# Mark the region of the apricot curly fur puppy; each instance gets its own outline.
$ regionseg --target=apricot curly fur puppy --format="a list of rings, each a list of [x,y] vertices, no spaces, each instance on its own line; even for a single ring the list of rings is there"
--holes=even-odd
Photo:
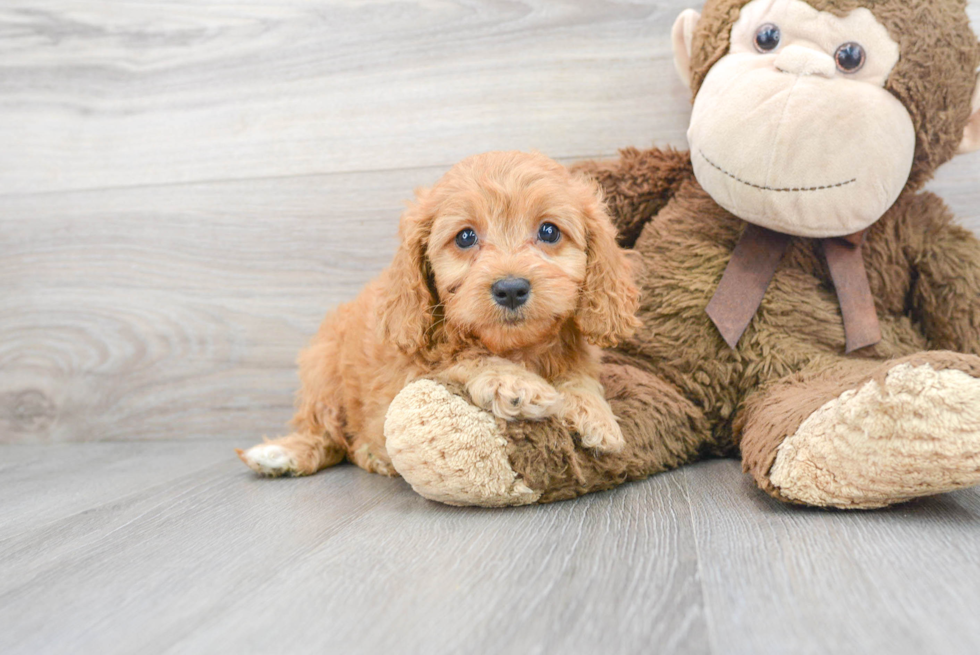
[[[599,347],[608,347],[629,336],[637,326],[638,292],[596,184],[540,154],[495,151],[466,159],[450,170],[431,190],[421,189],[400,220],[401,243],[389,268],[354,300],[328,315],[309,347],[299,357],[301,384],[292,434],[237,452],[247,466],[264,475],[307,475],[347,459],[368,471],[397,476],[385,447],[384,422],[390,401],[409,382],[423,376],[464,387],[476,403],[505,420],[559,418],[581,435],[582,445],[603,452],[621,450],[624,439],[599,382]]]

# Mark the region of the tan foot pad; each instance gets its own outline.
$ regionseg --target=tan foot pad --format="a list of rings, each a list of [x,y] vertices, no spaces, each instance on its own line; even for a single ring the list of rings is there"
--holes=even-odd
[[[493,415],[470,404],[441,385],[429,380],[421,380],[408,385],[393,401],[388,411],[385,425],[386,447],[395,468],[417,493],[431,500],[453,505],[497,507],[531,504],[537,501],[541,494],[527,487],[512,469],[507,456],[507,441],[500,433]]]
[[[980,380],[958,370],[935,371],[929,364],[916,367],[906,363],[889,371],[883,385],[874,380],[829,402],[807,418],[795,433],[781,444],[769,476],[784,497],[812,505],[851,508],[873,508],[980,484]]]

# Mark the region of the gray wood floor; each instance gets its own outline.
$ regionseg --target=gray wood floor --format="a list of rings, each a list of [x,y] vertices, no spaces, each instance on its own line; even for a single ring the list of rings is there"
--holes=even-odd
[[[343,466],[306,479],[259,480],[232,459],[227,442],[143,443],[4,446],[0,498],[0,653],[553,653],[977,653],[979,645],[980,492],[967,490],[873,513],[809,511],[786,507],[757,492],[733,461],[708,462],[605,493],[553,505],[506,510],[455,509],[422,500],[404,483]]]
[[[669,29],[676,14],[700,0],[158,0],[6,0],[0,7],[0,653],[418,652],[980,653],[980,493],[962,492],[868,514],[804,511],[776,504],[752,488],[734,462],[709,462],[607,493],[555,505],[502,511],[459,510],[423,501],[403,483],[344,467],[307,479],[266,481],[251,476],[230,451],[280,431],[290,414],[296,380],[293,359],[329,307],[351,298],[391,258],[401,203],[463,156],[489,149],[538,149],[563,161],[612,156],[620,146],[683,145],[690,104],[670,62]],[[951,161],[931,185],[972,229],[980,231],[980,155]],[[969,1],[970,16],[980,21],[980,0]]]

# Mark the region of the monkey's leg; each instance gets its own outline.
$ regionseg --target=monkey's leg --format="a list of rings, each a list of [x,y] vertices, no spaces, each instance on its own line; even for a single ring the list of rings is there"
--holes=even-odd
[[[980,484],[980,357],[949,352],[929,352],[890,361],[843,359],[818,363],[751,396],[736,423],[745,470],[752,475],[761,488],[780,500],[802,504],[843,508],[875,508]]]
[[[391,404],[385,428],[388,450],[397,471],[424,497],[453,505],[506,506],[556,501],[606,489],[676,467],[697,457],[710,432],[702,412],[662,379],[629,364],[605,364],[602,381],[610,404],[621,425],[626,444],[622,452],[601,454],[581,447],[573,432],[556,420],[505,422],[471,404],[465,396],[434,381],[422,380],[409,385]]]

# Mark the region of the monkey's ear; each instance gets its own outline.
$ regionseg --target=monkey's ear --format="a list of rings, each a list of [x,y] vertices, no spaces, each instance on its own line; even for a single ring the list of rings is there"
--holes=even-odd
[[[978,83],[972,99],[971,108],[971,116],[967,125],[964,131],[964,137],[957,154],[966,154],[980,149],[980,78],[978,78]]]
[[[676,19],[672,32],[672,41],[675,66],[681,79],[686,86],[690,89],[692,76],[691,61],[694,31],[700,19],[700,13],[692,9],[687,9]]]

